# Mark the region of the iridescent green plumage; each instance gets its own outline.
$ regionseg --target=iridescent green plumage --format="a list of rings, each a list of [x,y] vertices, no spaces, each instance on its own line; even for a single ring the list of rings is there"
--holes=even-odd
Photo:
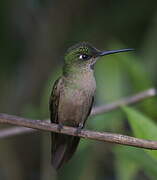
[[[77,134],[83,128],[86,121],[90,113],[92,107],[96,86],[93,69],[95,63],[98,57],[109,54],[125,51],[131,50],[131,49],[102,52],[98,50],[89,44],[84,42],[76,45],[68,49],[65,55],[64,61],[63,74],[54,84],[50,99],[50,110],[51,122],[59,124],[59,128],[61,129],[62,125],[72,126],[77,128]],[[80,139],[81,138],[72,136],[55,133],[52,133],[52,164],[54,168],[58,169],[66,162],[71,158],[76,149]]]

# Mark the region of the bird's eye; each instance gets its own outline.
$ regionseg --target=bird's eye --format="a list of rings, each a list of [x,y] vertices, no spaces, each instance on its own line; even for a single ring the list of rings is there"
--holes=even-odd
[[[89,55],[85,54],[81,54],[80,56],[79,54],[79,59],[83,60],[87,60],[91,57]]]

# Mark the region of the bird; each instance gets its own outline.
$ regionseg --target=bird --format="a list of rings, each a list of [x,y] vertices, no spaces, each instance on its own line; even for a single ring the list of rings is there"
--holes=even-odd
[[[60,132],[64,125],[74,127],[76,128],[76,134],[79,134],[84,126],[87,119],[90,114],[93,104],[96,87],[96,83],[94,73],[94,66],[97,61],[100,57],[116,53],[125,52],[135,50],[131,48],[105,51],[101,51],[97,49],[88,42],[81,42],[74,45],[67,50],[64,56],[64,60],[63,71],[62,75],[56,80],[53,86],[49,101],[50,119],[52,123],[58,123],[58,129]],[[62,134],[61,133],[51,132],[51,162],[53,167],[57,170],[59,169],[72,158],[73,155],[76,150],[81,137]]]

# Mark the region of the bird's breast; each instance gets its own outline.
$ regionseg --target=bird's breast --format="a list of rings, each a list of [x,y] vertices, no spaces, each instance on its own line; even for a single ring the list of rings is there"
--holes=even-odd
[[[66,125],[75,126],[77,126],[80,122],[84,121],[87,116],[89,109],[91,105],[93,96],[95,91],[96,85],[94,76],[89,78],[87,77],[82,77],[82,79],[78,79],[70,80],[69,84],[65,84],[62,91],[60,95],[59,108],[58,114],[59,122],[61,122]]]

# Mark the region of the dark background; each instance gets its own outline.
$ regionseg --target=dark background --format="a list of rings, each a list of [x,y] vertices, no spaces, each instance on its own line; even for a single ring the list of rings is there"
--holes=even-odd
[[[34,119],[44,119],[49,118],[48,105],[48,100],[54,80],[61,74],[64,53],[68,47],[78,42],[87,41],[102,50],[122,48],[136,48],[135,52],[124,53],[103,58],[96,64],[95,73],[98,87],[96,92],[95,105],[106,104],[141,91],[153,86],[157,85],[156,75],[157,55],[157,2],[152,0],[147,1],[111,0],[100,0],[96,1],[84,0],[76,1],[70,0],[66,1],[48,0],[1,0],[0,5],[0,112],[28,117]],[[48,133],[37,132],[0,140],[0,179],[5,180],[47,180],[52,179],[67,180],[71,179],[82,180],[88,179],[93,180],[97,179],[101,180],[105,179],[110,180],[132,180],[137,179],[148,180],[157,178],[157,159],[151,157],[140,149],[88,140],[82,140],[77,152],[71,161],[56,175],[50,164],[50,137]],[[90,129],[108,131],[118,133],[133,135],[125,114],[121,109],[89,119],[86,127]],[[150,100],[146,100],[135,105],[134,108],[138,109],[156,121],[157,117],[155,97]],[[8,126],[1,125],[1,129]]]

